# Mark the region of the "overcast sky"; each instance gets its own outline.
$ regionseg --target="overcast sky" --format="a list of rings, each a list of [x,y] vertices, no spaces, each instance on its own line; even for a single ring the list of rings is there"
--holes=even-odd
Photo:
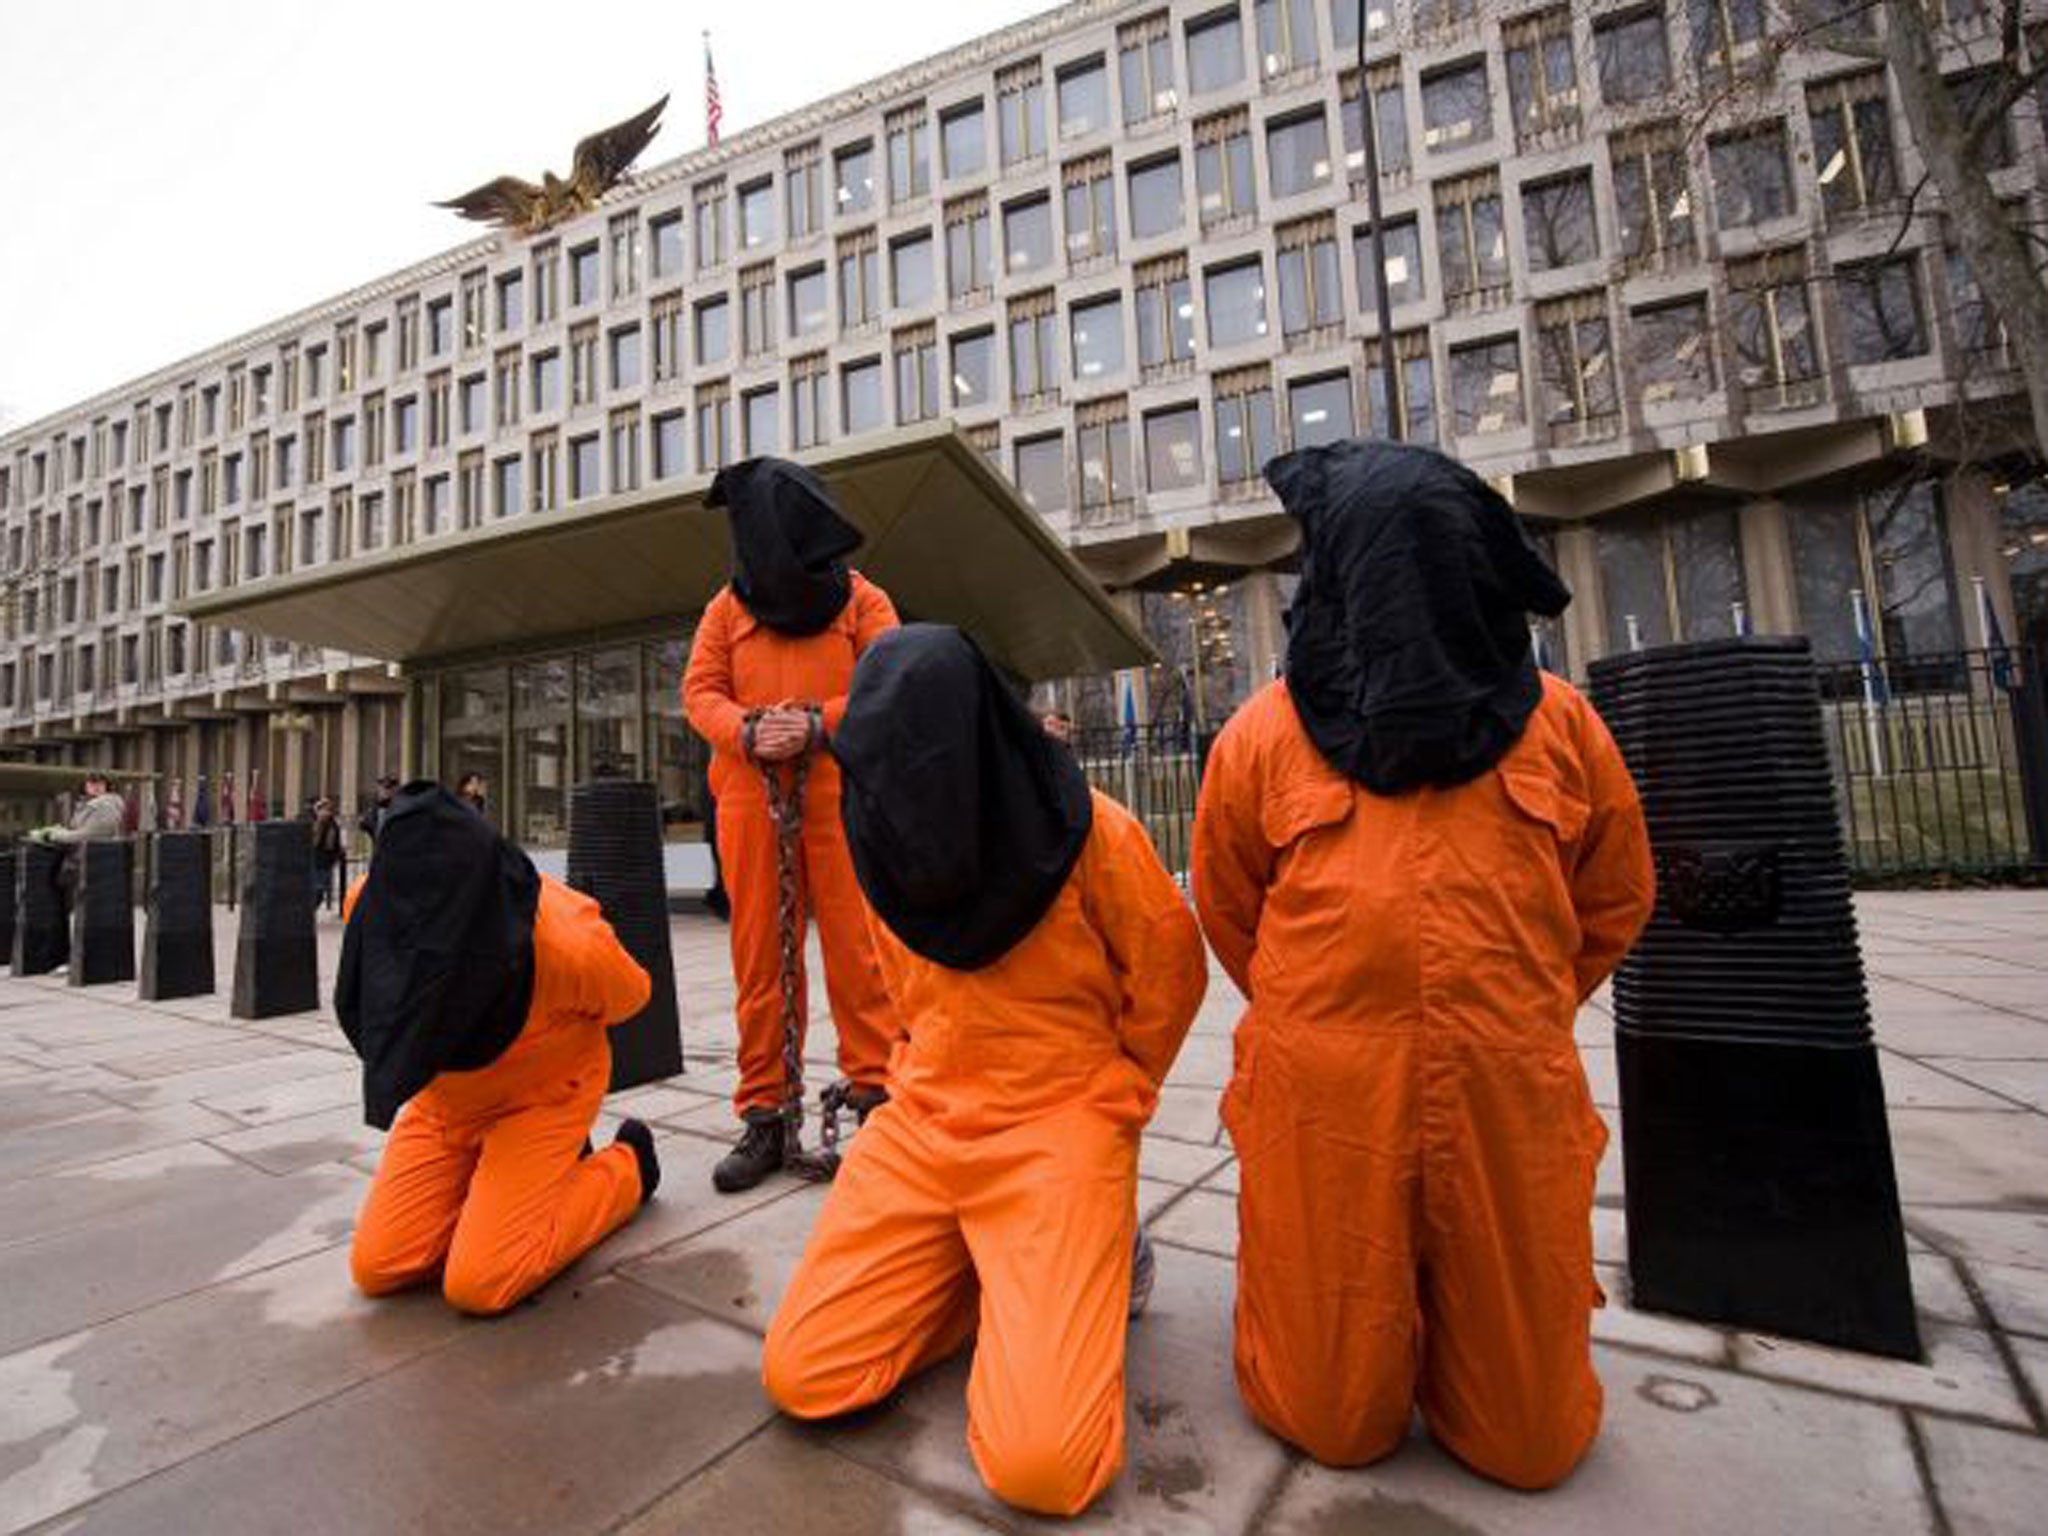
[[[501,174],[567,173],[575,140],[672,92],[663,128],[640,162],[652,166],[703,143],[702,29],[711,28],[727,139],[765,119],[1047,9],[1052,0],[944,0],[944,4],[761,0],[722,6],[625,0],[344,0],[0,0],[0,159],[13,187],[0,227],[0,432],[12,429],[293,311],[472,238],[482,229],[428,205]]]

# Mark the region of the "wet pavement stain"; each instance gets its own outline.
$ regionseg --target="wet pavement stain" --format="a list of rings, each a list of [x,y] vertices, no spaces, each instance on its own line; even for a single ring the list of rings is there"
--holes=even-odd
[[[1152,1396],[1140,1397],[1132,1406],[1144,1431],[1134,1449],[1132,1475],[1134,1489],[1141,1495],[1157,1499],[1178,1513],[1190,1510],[1189,1497],[1209,1493],[1215,1484],[1202,1450],[1193,1419],[1180,1403]]]
[[[1423,1502],[1397,1498],[1381,1493],[1351,1494],[1322,1507],[1302,1521],[1289,1523],[1283,1536],[1395,1536],[1487,1536],[1481,1529],[1448,1515]]]
[[[1654,1406],[1667,1411],[1684,1414],[1692,1414],[1718,1405],[1719,1399],[1712,1389],[1702,1383],[1683,1378],[1654,1374],[1645,1377],[1636,1390],[1636,1395]]]
[[[758,1303],[751,1267],[743,1254],[727,1248],[686,1249],[674,1255],[673,1277],[681,1287],[707,1303],[745,1313]]]

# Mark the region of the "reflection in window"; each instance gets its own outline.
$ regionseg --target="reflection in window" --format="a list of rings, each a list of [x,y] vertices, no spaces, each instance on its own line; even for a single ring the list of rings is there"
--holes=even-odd
[[[1349,375],[1335,374],[1324,378],[1294,382],[1289,389],[1289,409],[1292,444],[1296,449],[1349,439],[1353,434],[1353,408]]]
[[[1426,147],[1434,151],[1459,149],[1491,140],[1491,106],[1484,58],[1477,58],[1422,77],[1422,99]]]
[[[872,359],[842,368],[842,417],[845,435],[850,436],[879,429],[884,423],[882,370],[879,359]]]
[[[1125,367],[1122,301],[1120,296],[1113,296],[1073,306],[1071,314],[1073,372],[1077,383],[1090,384],[1120,375]]]
[[[1419,230],[1414,216],[1386,222],[1381,231],[1381,243],[1390,304],[1395,306],[1425,298],[1425,279],[1421,259]],[[1371,271],[1372,241],[1369,228],[1361,226],[1354,236],[1354,252],[1360,303],[1370,311],[1376,306],[1376,292]]]
[[[1691,259],[1694,253],[1693,222],[1685,154],[1685,131],[1676,121],[1650,126],[1609,140],[1620,245],[1626,265],[1635,269]]]
[[[1909,254],[1897,257],[1837,268],[1837,275],[1846,339],[1847,360],[1852,364],[1869,364],[1922,355],[1928,348],[1919,290],[1917,260]]]
[[[872,207],[874,199],[874,155],[871,140],[840,148],[834,155],[835,182],[834,197],[837,211],[843,215],[861,213]]]
[[[1022,499],[1039,516],[1047,518],[1065,514],[1069,508],[1063,435],[1055,433],[1046,436],[1019,440],[1014,447],[1015,480]]]
[[[1757,404],[1798,403],[1807,398],[1805,387],[1820,376],[1820,356],[1812,321],[1803,250],[1796,247],[1729,264],[1729,326],[1739,382],[1758,395]]]
[[[1181,163],[1177,153],[1133,166],[1129,173],[1129,191],[1132,231],[1135,238],[1144,239],[1165,234],[1181,227],[1184,217]]]
[[[1410,169],[1407,114],[1398,61],[1388,61],[1368,69],[1368,79],[1373,100],[1378,164],[1382,176],[1400,175]],[[1344,75],[1340,86],[1343,134],[1348,176],[1355,180],[1365,176],[1366,162],[1357,73],[1355,69]]]
[[[1740,227],[1792,214],[1796,208],[1783,123],[1773,122],[1711,139],[1709,155],[1720,222],[1724,228]]]
[[[1427,331],[1409,331],[1395,335],[1395,388],[1404,441],[1435,445],[1438,433],[1433,364]],[[1366,344],[1365,361],[1368,396],[1368,437],[1391,438],[1393,417],[1389,414],[1380,340],[1374,339]]]
[[[1186,32],[1191,90],[1198,95],[1216,91],[1235,84],[1243,78],[1244,66],[1240,12],[1234,3],[1226,9],[1188,22]]]
[[[1231,346],[1264,337],[1267,330],[1264,271],[1262,261],[1255,259],[1210,269],[1204,274],[1209,343],[1213,346]]]
[[[1854,660],[1861,656],[1852,593],[1861,593],[1872,614],[1874,646],[1884,658],[1940,654],[1960,649],[1961,639],[1944,509],[1936,485],[1922,480],[1882,488],[1855,499],[1795,502],[1787,511],[1802,630],[1812,637],[1816,658],[1823,661]]]
[[[1594,31],[1594,47],[1603,98],[1609,105],[1623,105],[1656,99],[1668,91],[1671,83],[1668,39],[1662,7],[1654,6],[1596,20]]]
[[[1620,416],[1619,393],[1604,292],[1592,292],[1539,306],[1536,313],[1539,370],[1545,423],[1564,440],[1576,441],[1618,430]]]
[[[1201,484],[1205,476],[1201,447],[1201,429],[1199,407],[1191,404],[1148,413],[1144,422],[1148,489],[1154,493],[1190,488]]]
[[[1502,432],[1522,426],[1525,420],[1520,365],[1520,343],[1515,337],[1505,336],[1452,348],[1449,357],[1453,412],[1453,434],[1458,437]]]
[[[994,336],[992,331],[982,330],[955,337],[952,341],[952,370],[953,402],[956,407],[965,408],[989,404],[993,401]]]
[[[1688,0],[1692,57],[1704,80],[1715,84],[1761,60],[1768,21],[1765,0]]]
[[[1582,171],[1523,186],[1522,199],[1527,256],[1532,270],[1543,271],[1594,259],[1599,253],[1593,205],[1593,186],[1590,172]]]
[[[1172,52],[1170,21],[1166,12],[1160,11],[1118,28],[1119,72],[1124,121],[1129,126],[1173,110],[1177,102],[1176,77]]]
[[[1502,34],[1511,105],[1518,141],[1524,143],[1575,129],[1579,120],[1579,99],[1572,39],[1571,8],[1561,5],[1550,10],[1519,18],[1503,25]]]
[[[1435,184],[1435,195],[1440,265],[1447,300],[1484,302],[1505,292],[1509,271],[1500,193],[1494,172]]]
[[[1086,60],[1063,67],[1056,76],[1057,100],[1062,138],[1080,137],[1109,126],[1109,94],[1107,70],[1101,54]]]
[[[1331,173],[1327,132],[1323,112],[1318,108],[1309,112],[1270,122],[1267,128],[1269,175],[1275,197],[1295,195],[1327,183]]]
[[[1635,386],[1644,405],[1701,398],[1717,388],[1706,297],[1700,296],[1634,310],[1631,315],[1631,355],[1635,368]]]
[[[1894,199],[1899,191],[1882,69],[1809,86],[1807,95],[1814,147],[1814,165],[1829,218],[1839,218]]]
[[[1004,210],[1005,245],[1008,270],[1013,274],[1039,270],[1051,265],[1053,242],[1051,206],[1048,196],[1040,195],[1029,199],[1007,205]]]

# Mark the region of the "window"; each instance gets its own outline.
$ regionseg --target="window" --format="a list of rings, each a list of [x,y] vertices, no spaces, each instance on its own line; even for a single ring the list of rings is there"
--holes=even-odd
[[[739,188],[737,195],[740,242],[742,250],[753,251],[770,243],[775,239],[776,227],[772,177],[763,177]]]
[[[1056,316],[1053,292],[1046,290],[1013,300],[1009,307],[1009,342],[1012,402],[1019,408],[1031,408],[1056,399],[1058,390]]]
[[[473,352],[484,346],[488,333],[489,282],[487,273],[476,271],[462,276],[460,288],[462,333],[461,346],[464,352]],[[353,374],[353,356],[348,359],[348,373]],[[354,349],[351,335],[348,351],[352,354]]]
[[[1380,232],[1390,306],[1418,301],[1425,296],[1425,277],[1421,261],[1419,228],[1415,217],[1410,216],[1387,222]],[[1376,310],[1377,299],[1371,269],[1372,240],[1369,227],[1360,227],[1354,235],[1354,251],[1360,304],[1370,312]]]
[[[938,350],[935,328],[929,323],[897,333],[894,342],[897,421],[903,425],[936,417],[941,409],[938,372]]]
[[[1853,365],[1871,364],[1923,355],[1928,348],[1915,256],[1904,255],[1838,268],[1836,273],[1843,314],[1847,360]]]
[[[993,400],[994,336],[991,330],[980,330],[953,337],[951,345],[953,405],[957,408],[969,408],[990,404]]]
[[[750,359],[763,357],[773,351],[776,344],[774,268],[772,263],[763,263],[743,270],[740,275],[740,289],[742,317],[742,354]]]
[[[1960,121],[1972,126],[1979,117],[2005,91],[2006,77],[2002,69],[1991,67],[1945,77],[1951,101]],[[1999,122],[1978,140],[1978,156],[1986,169],[2002,169],[2014,163],[2016,151],[2012,112],[2009,108]],[[2042,58],[2041,44],[2037,42],[2034,57],[2037,62]]]
[[[743,452],[749,456],[774,453],[780,448],[779,391],[775,385],[747,391],[742,397]]]
[[[890,242],[891,285],[894,305],[901,309],[916,309],[928,306],[934,298],[933,239],[927,231]]]
[[[698,472],[708,474],[724,466],[733,455],[730,385],[723,381],[700,386],[696,394]]]
[[[452,377],[444,370],[430,376],[426,384],[427,422],[427,446],[431,449],[446,448],[450,437],[452,413]]]
[[[1197,122],[1194,132],[1198,202],[1201,223],[1205,229],[1255,213],[1256,203],[1248,113],[1240,109]]]
[[[1285,226],[1276,231],[1277,269],[1284,336],[1292,337],[1324,327],[1339,325],[1342,318],[1341,280],[1334,215],[1326,214]]]
[[[1814,162],[1826,212],[1831,219],[1849,216],[1898,197],[1898,187],[1883,70],[1875,70],[1807,87],[1807,95],[1814,149]]]
[[[1423,75],[1421,83],[1425,146],[1433,151],[1460,149],[1489,141],[1492,136],[1491,105],[1484,57],[1469,60]]]
[[[1694,256],[1693,220],[1684,148],[1685,131],[1676,121],[1650,126],[1609,140],[1619,237],[1625,265],[1632,270],[1687,261]]]
[[[1142,265],[1134,271],[1134,297],[1140,365],[1147,377],[1181,370],[1192,364],[1194,340],[1194,307],[1185,257],[1177,255]]]
[[[1737,632],[1736,613],[1745,597],[1738,519],[1730,509],[1703,508],[1600,519],[1594,526],[1595,548],[1607,617],[1609,650],[1619,653],[1646,646],[1729,637]]]
[[[570,473],[569,496],[572,501],[593,497],[601,493],[599,443],[597,435],[594,433],[570,440]]]
[[[1044,95],[1041,64],[1035,59],[1000,70],[996,79],[999,120],[999,150],[1001,164],[1007,169],[1041,157],[1045,150]]]
[[[976,195],[948,202],[945,212],[949,296],[956,304],[986,293],[992,282],[991,220],[986,196]]]
[[[1452,348],[1449,355],[1454,435],[1460,438],[1504,431],[1522,426],[1525,419],[1521,378],[1519,341],[1514,336],[1503,336]]]
[[[535,248],[532,260],[533,300],[533,323],[537,326],[548,324],[556,318],[560,311],[558,285],[559,247],[552,241]],[[403,354],[403,311],[401,311],[401,354]],[[406,366],[401,355],[401,367]]]
[[[670,384],[680,379],[684,370],[684,310],[682,294],[678,291],[657,296],[650,305],[650,323],[653,381],[657,384]]]
[[[1263,366],[1217,375],[1213,402],[1219,479],[1227,486],[1258,482],[1264,464],[1274,457],[1278,449],[1273,393],[1268,369]]]
[[[1761,57],[1768,23],[1766,0],[1688,0],[1692,55],[1702,77],[1710,83],[1717,83]]]
[[[595,402],[598,392],[598,330],[595,322],[590,320],[572,329],[569,340],[571,406],[576,407],[587,406]]]
[[[892,204],[898,205],[929,195],[931,182],[929,117],[924,104],[920,103],[891,111],[885,123],[889,160],[890,197]]]
[[[478,526],[485,518],[484,464],[481,452],[473,451],[462,455],[458,463],[458,514],[460,526],[466,529]]]
[[[1127,401],[1119,397],[1083,406],[1077,413],[1077,452],[1080,474],[1080,506],[1083,523],[1090,522],[1090,512],[1099,514],[1125,507],[1132,501],[1134,489]]]
[[[611,389],[624,390],[638,387],[642,380],[642,359],[641,332],[636,325],[613,330],[609,336],[609,367]]]
[[[1168,14],[1162,10],[1118,28],[1119,75],[1124,123],[1131,125],[1174,111],[1177,100],[1176,78],[1171,45],[1171,29]]]
[[[838,271],[841,327],[849,329],[872,323],[876,318],[880,300],[879,287],[877,238],[874,229],[870,228],[841,239],[838,244]]]
[[[1122,375],[1125,365],[1123,311],[1121,295],[1112,295],[1073,305],[1070,314],[1073,376],[1078,383],[1090,384]]]
[[[839,148],[834,154],[835,208],[841,216],[866,212],[874,205],[874,153],[871,139]]]
[[[651,423],[652,476],[657,480],[675,479],[686,471],[685,413],[678,410],[655,416]]]
[[[1725,228],[1740,227],[1792,214],[1796,207],[1783,124],[1775,121],[1711,139],[1709,154],[1720,224]]]
[[[1819,350],[1812,323],[1803,248],[1793,247],[1728,264],[1730,336],[1739,380],[1758,405],[1799,404],[1815,398],[1820,371]]]
[[[651,238],[651,275],[656,278],[672,277],[680,273],[684,266],[684,240],[683,217],[681,211],[672,211],[651,219],[649,227]]]
[[[429,537],[444,531],[450,526],[451,486],[449,476],[441,475],[425,480],[420,531],[421,536]]]
[[[792,273],[788,276],[789,328],[791,337],[809,336],[823,330],[829,321],[829,301],[825,268],[821,263]]]
[[[1574,442],[1612,435],[1620,426],[1619,396],[1604,293],[1592,292],[1537,306],[1536,315],[1539,373],[1545,421],[1555,441]]]
[[[1199,407],[1191,403],[1146,413],[1144,427],[1148,490],[1154,493],[1192,488],[1202,484],[1206,474],[1201,450],[1202,434]]]
[[[945,175],[949,180],[982,173],[986,163],[984,103],[978,98],[941,112],[941,143]]]
[[[791,366],[792,449],[801,450],[816,446],[826,440],[829,415],[829,369],[823,353],[794,360]]]
[[[1062,67],[1055,76],[1061,137],[1066,138],[1079,137],[1105,129],[1110,122],[1108,76],[1103,56],[1098,54],[1088,59]]]
[[[1067,164],[1063,171],[1067,258],[1075,263],[1112,258],[1117,248],[1112,157],[1106,152]]]
[[[1262,261],[1256,258],[1209,269],[1205,272],[1205,299],[1209,343],[1213,346],[1229,346],[1256,340],[1267,333],[1265,276]]]
[[[1794,505],[1788,518],[1802,629],[1812,636],[1815,655],[1824,660],[1852,660],[1861,653],[1853,606],[1856,592],[1870,598],[1877,653],[1885,658],[1949,653],[1961,646],[1944,506],[1935,484],[1919,481],[1885,487],[1855,498],[1840,497]]]
[[[1505,23],[1502,32],[1511,108],[1519,144],[1526,145],[1576,131],[1579,121],[1579,100],[1572,40],[1571,7],[1562,5]]]
[[[344,418],[333,422],[332,464],[336,474],[347,474],[353,469],[355,460],[355,423],[353,418]]]
[[[1226,9],[1189,21],[1185,27],[1191,91],[1197,95],[1211,93],[1238,83],[1245,75],[1241,21],[1238,7],[1234,3]]]
[[[1671,89],[1671,76],[1667,32],[1661,6],[1655,6],[1598,18],[1594,25],[1594,48],[1603,100],[1611,105],[1627,105],[1658,99]]]
[[[784,164],[785,214],[789,238],[793,242],[818,234],[822,226],[822,188],[823,176],[820,147],[815,140],[786,152]]]
[[[1313,67],[1318,61],[1317,35],[1313,0],[1255,0],[1254,10],[1262,78],[1270,79]]]
[[[1005,244],[1008,270],[1013,274],[1035,271],[1051,265],[1053,239],[1050,197],[1039,195],[1006,205],[1004,212]]]
[[[1329,182],[1331,171],[1326,124],[1321,107],[1268,123],[1267,132],[1269,179],[1275,197],[1295,196]]]
[[[1699,398],[1713,392],[1717,386],[1706,299],[1704,295],[1634,310],[1630,317],[1630,354],[1635,370],[1634,389],[1644,405]]]
[[[1435,184],[1435,197],[1440,268],[1446,297],[1455,308],[1470,308],[1496,302],[1505,296],[1509,271],[1497,173],[1489,172]]]
[[[879,359],[870,359],[841,368],[841,408],[844,433],[849,436],[876,430],[884,426],[882,367]]]
[[[1964,251],[1951,248],[1944,254],[1952,302],[1951,317],[1954,325],[1958,347],[1970,362],[2001,369],[2011,366],[2011,345],[2009,333],[1984,296]]]
[[[598,246],[594,241],[572,249],[569,253],[570,306],[575,308],[596,303],[600,299]]]
[[[521,413],[521,354],[517,347],[500,351],[493,361],[493,400],[495,425],[501,431],[518,423]]]
[[[1526,251],[1532,271],[1543,271],[1594,259],[1599,253],[1593,206],[1593,185],[1590,171],[1582,171],[1523,185],[1522,197]]]
[[[720,295],[696,304],[694,319],[696,359],[699,367],[724,361],[730,355],[730,305],[726,296]]]
[[[1176,153],[1131,166],[1129,173],[1130,220],[1134,239],[1148,239],[1179,230],[1184,222],[1183,188],[1180,157]]]
[[[1017,441],[1014,448],[1016,485],[1024,502],[1041,517],[1048,518],[1068,512],[1068,492],[1063,435],[1055,434]]]
[[[523,322],[524,290],[524,275],[516,270],[500,275],[496,280],[496,318],[499,331],[504,332],[518,329]]]
[[[722,265],[726,258],[726,184],[722,178],[696,185],[693,191],[694,224],[697,268],[700,273]]]
[[[1398,61],[1389,61],[1369,67],[1367,78],[1373,104],[1379,169],[1383,176],[1406,174],[1411,164],[1406,105]],[[1354,69],[1342,77],[1340,88],[1347,173],[1354,181],[1365,177],[1366,163],[1358,74]]]
[[[561,362],[559,351],[551,350],[536,355],[531,359],[532,391],[532,407],[535,412],[551,412],[559,409],[561,404]]]
[[[1336,374],[1316,379],[1296,381],[1289,387],[1289,410],[1292,445],[1297,449],[1349,439],[1355,430],[1350,379],[1346,374]]]

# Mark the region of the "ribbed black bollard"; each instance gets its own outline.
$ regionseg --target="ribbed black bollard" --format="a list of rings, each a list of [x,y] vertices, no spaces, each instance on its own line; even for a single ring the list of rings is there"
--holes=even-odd
[[[309,828],[299,821],[253,823],[239,832],[245,873],[230,1014],[238,1018],[259,1018],[315,1010],[320,1002]]]
[[[216,984],[212,921],[210,836],[202,831],[159,832],[154,838],[152,879],[146,897],[146,918],[138,995],[145,1000],[165,1000],[213,994]]]
[[[647,970],[653,988],[649,1004],[640,1014],[611,1031],[612,1092],[681,1073],[683,1068],[656,787],[648,781],[599,779],[571,789],[568,884],[596,899],[623,946]]]
[[[1632,1300],[1639,1307],[1909,1359],[1921,1355],[1885,1110],[1814,668],[1805,639],[1736,639],[1664,648],[1592,663],[1592,697],[1622,750],[1642,795],[1658,871],[1658,905],[1647,931],[1616,974],[1615,993]]]
[[[132,860],[133,844],[124,839],[85,842],[76,847],[78,878],[72,905],[68,982],[74,987],[135,980],[136,974]]]
[[[16,866],[16,919],[12,951],[12,970],[18,976],[47,974],[68,964],[69,933],[56,876],[64,851],[60,846],[28,842],[18,851]]]
[[[0,852],[0,963],[11,964],[13,952],[16,923],[16,874],[17,854],[11,850]]]

